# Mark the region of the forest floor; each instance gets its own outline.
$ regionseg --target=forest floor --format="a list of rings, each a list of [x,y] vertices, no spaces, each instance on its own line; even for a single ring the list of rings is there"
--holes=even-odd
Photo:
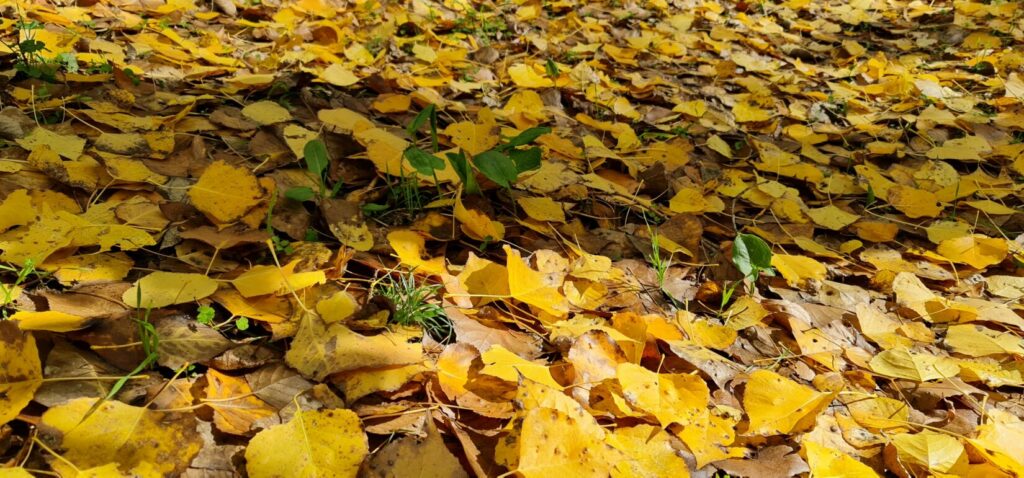
[[[513,0],[352,0],[0,0],[0,81],[0,466],[0,476],[176,476],[557,477],[1024,476],[1024,8],[1019,1]]]

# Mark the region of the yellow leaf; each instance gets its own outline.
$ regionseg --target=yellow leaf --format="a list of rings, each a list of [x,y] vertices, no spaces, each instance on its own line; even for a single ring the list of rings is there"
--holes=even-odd
[[[746,391],[743,398],[743,405],[750,421],[748,433],[759,435],[768,435],[787,434],[804,430],[813,425],[818,414],[826,408],[832,400],[833,394],[818,392],[769,370],[757,370],[751,374],[746,386]]]
[[[806,213],[816,225],[832,230],[838,231],[860,219],[858,215],[850,213],[831,204],[824,207],[806,210]]]
[[[329,228],[334,236],[344,245],[361,252],[369,251],[373,247],[374,243],[373,235],[365,223],[330,223]]]
[[[432,63],[436,61],[438,57],[437,53],[434,49],[427,45],[419,43],[412,45],[412,54],[418,59],[427,63]]]
[[[219,431],[235,435],[247,435],[255,422],[269,417],[275,414],[276,410],[262,400],[253,395],[253,390],[245,379],[226,375],[211,368],[206,373],[207,384],[205,405],[213,409],[213,423]]]
[[[413,364],[422,361],[422,344],[409,340],[417,339],[410,330],[402,329],[369,336],[363,335],[356,332],[339,322],[328,324],[315,315],[307,315],[302,320],[297,333],[285,357],[286,362],[305,376],[319,381],[331,374],[363,368]]]
[[[268,294],[284,295],[313,285],[326,283],[326,276],[323,271],[293,272],[301,260],[296,259],[281,267],[266,265],[254,267],[233,280],[232,284],[243,297],[251,297]]]
[[[1003,471],[1014,476],[1020,476],[1024,471],[1024,422],[1015,421],[1007,423],[992,422],[979,425],[975,430],[977,436],[965,440],[971,449],[986,461],[997,467]]]
[[[322,71],[320,75],[321,79],[333,85],[341,87],[347,87],[359,82],[360,80],[353,72],[353,71],[339,63],[333,63]]]
[[[966,136],[961,138],[946,141],[943,145],[929,150],[926,154],[927,157],[933,159],[945,159],[965,161],[980,161],[983,159],[978,152],[986,153],[991,152],[992,148],[986,140],[980,136]]]
[[[419,234],[410,230],[391,231],[387,236],[389,243],[398,256],[401,262],[417,272],[424,272],[436,275],[444,275],[447,271],[445,265],[444,257],[438,257],[426,260],[422,259],[425,246],[425,239]]]
[[[63,135],[52,132],[42,127],[36,127],[31,133],[24,137],[16,140],[17,144],[29,152],[34,151],[40,146],[44,145],[61,156],[69,160],[76,160],[81,156],[86,144],[86,140],[72,135]]]
[[[1022,339],[1011,333],[1001,332],[975,324],[961,324],[959,325],[951,325],[948,329],[943,343],[954,352],[973,357],[978,357],[992,355],[1011,355],[1024,356],[1024,349]]]
[[[250,104],[243,108],[241,112],[245,117],[261,125],[270,125],[292,120],[292,116],[287,109],[272,101],[266,100]]]
[[[614,463],[620,462],[622,458],[618,452],[604,443],[605,434],[599,426],[586,426],[597,422],[588,414],[572,415],[550,408],[535,408],[525,412],[519,435],[519,448],[518,463],[515,469],[517,474],[526,478],[548,478],[554,476],[586,478],[602,478],[607,476]]]
[[[670,200],[669,206],[672,212],[683,213],[707,213],[720,212],[724,210],[725,206],[721,199],[712,195],[705,196],[701,189],[692,187],[686,187],[679,190]]]
[[[935,194],[929,191],[901,185],[898,185],[888,188],[887,200],[892,206],[909,217],[914,218],[928,217],[932,218],[940,215],[944,207]]]
[[[31,311],[20,311],[13,314],[10,318],[18,323],[18,327],[22,330],[26,330],[60,332],[67,332],[82,329],[89,326],[91,321],[88,318],[57,311],[50,310],[50,311],[35,312]]]
[[[701,346],[720,350],[724,350],[730,346],[737,338],[737,334],[735,329],[722,325],[714,324],[707,320],[703,320],[697,319],[695,315],[691,313],[679,310],[676,314],[677,322],[681,324],[683,330],[689,339]]]
[[[397,390],[418,376],[428,371],[428,367],[420,363],[403,365],[352,371],[341,374],[334,382],[340,386],[348,403],[353,403],[361,398],[376,392],[389,392]]]
[[[890,317],[874,306],[862,302],[858,303],[855,310],[859,329],[866,337],[884,349],[900,347],[908,348],[914,344],[912,340],[897,333],[901,325],[898,321]]]
[[[943,256],[954,262],[967,264],[976,269],[983,269],[1000,263],[1005,259],[1009,251],[1009,247],[1006,240],[1001,238],[992,238],[978,234],[943,240],[938,246],[937,252]]]
[[[936,221],[927,227],[926,231],[929,241],[933,243],[938,244],[946,240],[966,236],[970,234],[972,229],[972,225],[965,222],[953,220],[954,221]]]
[[[218,286],[217,282],[201,274],[189,273],[176,273],[156,271],[140,279],[122,295],[122,301],[130,307],[139,308],[158,308],[170,305],[192,302],[212,295],[216,290]],[[138,300],[141,294],[141,302]]]
[[[709,463],[723,459],[743,457],[747,451],[746,447],[738,446],[731,446],[735,440],[736,426],[737,422],[723,409],[720,413],[712,412],[708,417],[708,421],[695,423],[689,426],[674,429],[677,435],[693,453],[697,467],[702,468]],[[708,351],[709,355],[719,357],[716,353]]]
[[[411,104],[411,98],[409,95],[395,94],[383,94],[373,101],[372,107],[379,112],[387,114],[390,113],[401,113],[409,111]]]
[[[906,379],[921,382],[949,378],[957,375],[959,368],[956,363],[948,358],[941,357],[922,352],[912,352],[905,348],[895,348],[878,353],[869,363],[871,370],[879,374],[890,377]]]
[[[1024,277],[999,275],[995,276],[990,276],[986,278],[987,286],[987,290],[992,294],[999,297],[1015,300],[1024,298]]]
[[[968,464],[968,459],[963,446],[957,439],[947,434],[926,429],[916,434],[905,433],[893,435],[891,443],[895,448],[900,465],[911,468],[910,473],[915,476],[922,472],[929,473],[946,473],[963,476]]]
[[[827,269],[825,265],[809,257],[804,256],[781,254],[774,254],[771,258],[771,265],[777,269],[787,281],[790,285],[799,286],[805,283],[808,279],[812,279],[820,281],[825,279],[827,275]]]
[[[363,431],[358,416],[352,411],[345,409],[325,409],[313,411],[297,411],[292,419],[287,423],[273,426],[258,433],[251,439],[245,453],[247,473],[252,478],[292,477],[301,478],[356,477],[362,462],[368,453],[368,441]]]
[[[910,407],[904,402],[891,398],[867,394],[853,393],[849,395],[844,395],[841,400],[846,406],[854,420],[863,427],[876,430],[883,430],[897,428],[907,428],[909,424],[910,412]]]
[[[553,80],[541,74],[532,66],[521,63],[507,68],[507,72],[512,81],[519,87],[528,88],[548,88],[554,86]]]
[[[358,304],[356,300],[351,294],[346,291],[338,291],[325,300],[319,301],[316,305],[316,311],[327,324],[343,321],[354,314],[358,308]]]
[[[702,100],[694,100],[680,103],[673,107],[672,111],[686,114],[686,115],[698,118],[702,117],[707,111],[707,104]]]
[[[34,475],[30,474],[26,469],[19,467],[12,468],[0,468],[0,478],[33,478]],[[79,476],[83,476],[80,473]]]
[[[1017,213],[1017,209],[1003,205],[1003,204],[990,200],[974,200],[972,201],[964,201],[963,203],[982,212],[993,215],[1009,215]]]
[[[761,122],[771,119],[773,112],[759,108],[745,101],[742,101],[737,103],[732,109],[733,114],[737,122]]]
[[[823,446],[819,444],[805,439],[803,445],[811,475],[824,478],[877,478],[878,474],[873,469],[849,455],[830,447]]]
[[[337,109],[322,109],[317,114],[318,119],[324,123],[333,127],[344,133],[353,134],[354,132],[374,128],[373,123],[364,116],[354,111],[342,107]]]
[[[283,322],[291,316],[292,306],[286,298],[269,295],[259,297],[245,298],[235,289],[220,289],[213,295],[213,299],[227,309],[232,315],[246,317],[268,323],[278,323]]]
[[[36,211],[27,190],[23,189],[19,189],[9,193],[0,205],[0,233],[14,227],[27,225],[35,220]]]
[[[452,399],[456,399],[456,397],[465,395],[469,392],[465,387],[469,379],[468,375],[473,363],[481,354],[472,346],[462,342],[457,342],[446,347],[438,357],[435,366],[437,374],[437,381],[445,395]]]
[[[499,137],[491,132],[493,125],[492,123],[477,124],[471,121],[462,121],[450,125],[443,130],[443,133],[451,138],[452,143],[461,148],[472,155],[476,155],[490,149],[497,144]]]
[[[546,221],[562,223],[566,222],[564,210],[559,202],[557,202],[550,198],[546,197],[524,197],[517,200],[518,204],[522,207],[525,213],[532,219],[539,221]]]
[[[77,470],[101,466],[114,462],[119,470],[127,470],[148,462],[162,475],[177,475],[184,471],[203,445],[196,429],[196,422],[191,414],[158,412],[142,407],[134,407],[115,400],[104,401],[86,418],[99,398],[79,398],[49,409],[41,418],[40,431],[48,442],[57,444],[62,451],[63,460],[56,460],[50,464],[62,476],[74,476]]]
[[[210,219],[219,223],[228,223],[238,220],[263,199],[265,192],[255,177],[249,170],[228,164],[222,160],[218,160],[209,165],[189,191],[188,195],[194,205]]]
[[[34,168],[61,182],[71,186],[89,190],[94,189],[104,178],[105,170],[95,159],[88,155],[84,155],[72,160],[62,160],[55,151],[51,150],[48,145],[39,145],[30,154],[27,159],[27,163]]]
[[[120,181],[130,182],[147,183],[160,185],[165,184],[168,180],[167,176],[156,173],[151,170],[141,161],[133,159],[113,156],[105,157],[103,161],[111,177]]]
[[[526,360],[522,358],[497,343],[481,354],[481,359],[485,365],[480,373],[497,377],[509,382],[518,383],[520,374],[531,380],[559,390],[564,388],[554,380],[547,365]]]
[[[640,424],[632,427],[619,427],[606,436],[606,442],[614,448],[624,453],[629,459],[615,463],[611,473],[612,478],[686,478],[690,476],[688,467],[684,459],[680,457],[672,445],[671,438],[665,431],[650,425]]]
[[[564,317],[568,312],[568,306],[566,298],[560,293],[557,286],[547,284],[544,275],[532,269],[523,261],[518,250],[513,249],[508,245],[503,246],[507,256],[508,283],[510,295],[515,299],[538,308],[544,312],[556,318]]]
[[[6,424],[17,417],[20,412],[33,398],[35,392],[42,383],[42,368],[39,358],[39,354],[34,338],[30,333],[21,331],[13,321],[0,321],[0,425]]]
[[[460,222],[461,230],[475,240],[489,240],[493,242],[502,240],[504,237],[505,228],[500,222],[491,220],[488,216],[474,209],[468,209],[462,204],[461,191],[457,194],[454,206],[454,216]]]
[[[288,124],[282,129],[283,138],[288,146],[296,157],[300,159],[304,158],[304,150],[305,146],[308,142],[319,139],[319,133],[315,132],[294,124]]]
[[[617,380],[622,386],[624,397],[634,407],[653,415],[664,429],[674,423],[686,426],[705,424],[709,419],[708,405],[710,398],[709,388],[700,376],[688,374],[659,374],[632,363],[622,363],[617,366]]]
[[[372,53],[362,44],[354,41],[349,47],[345,49],[344,53],[346,57],[357,65],[364,66],[372,64],[374,60]]]
[[[713,135],[708,138],[706,145],[711,149],[728,158],[733,158],[732,150],[728,143],[718,135]]]
[[[509,277],[507,267],[488,260],[482,259],[470,252],[469,257],[458,277],[459,282],[465,287],[467,293],[471,295],[475,304],[479,306],[510,296],[508,281]]]

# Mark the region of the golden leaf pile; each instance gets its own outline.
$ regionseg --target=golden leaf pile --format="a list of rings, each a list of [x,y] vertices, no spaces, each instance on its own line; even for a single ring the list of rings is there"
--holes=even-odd
[[[553,477],[1022,476],[1024,469],[1024,9],[1016,1],[607,0],[603,1],[305,0],[42,1],[2,0],[0,60],[5,71],[0,154],[0,476],[324,476]],[[755,236],[772,251],[750,251]]]

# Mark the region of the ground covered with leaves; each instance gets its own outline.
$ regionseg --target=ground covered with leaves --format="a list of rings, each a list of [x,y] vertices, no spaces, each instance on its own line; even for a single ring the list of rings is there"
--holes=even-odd
[[[1024,7],[1016,1],[513,0],[505,2],[444,0],[97,0],[3,1],[0,133],[0,455],[0,476],[318,476],[555,477],[1021,476],[1024,472],[1024,213]]]

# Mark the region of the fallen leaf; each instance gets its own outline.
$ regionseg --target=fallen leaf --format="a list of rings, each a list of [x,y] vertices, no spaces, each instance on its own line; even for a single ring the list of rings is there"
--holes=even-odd
[[[217,282],[202,274],[188,273],[177,273],[157,271],[149,274],[139,280],[123,294],[122,300],[128,307],[149,309],[164,307],[170,305],[192,302],[212,295],[218,288]]]
[[[368,442],[358,417],[351,410],[337,409],[314,411],[297,411],[289,422],[271,427],[258,433],[253,437],[245,451],[246,471],[253,478],[286,476],[303,477],[355,477],[364,458],[368,453]]]
[[[88,414],[99,399],[80,398],[49,409],[41,417],[40,434],[62,449],[62,460],[54,460],[51,464],[60,474],[75,474],[78,470],[116,463],[116,470],[126,471],[143,464],[151,465],[154,472],[163,475],[181,473],[187,468],[192,458],[199,452],[202,442],[195,429],[196,421],[192,415],[174,412],[166,413],[128,405],[117,401],[106,401],[99,404],[94,413]]]
[[[750,375],[750,379],[746,384],[746,391],[743,397],[743,404],[750,421],[749,433],[760,435],[788,434],[793,431],[804,430],[812,426],[816,418],[832,400],[833,394],[818,392],[768,370],[757,370]]]
[[[5,424],[13,420],[32,399],[34,394],[42,383],[42,368],[34,338],[30,333],[21,331],[13,321],[0,321],[0,370],[0,425]]]

